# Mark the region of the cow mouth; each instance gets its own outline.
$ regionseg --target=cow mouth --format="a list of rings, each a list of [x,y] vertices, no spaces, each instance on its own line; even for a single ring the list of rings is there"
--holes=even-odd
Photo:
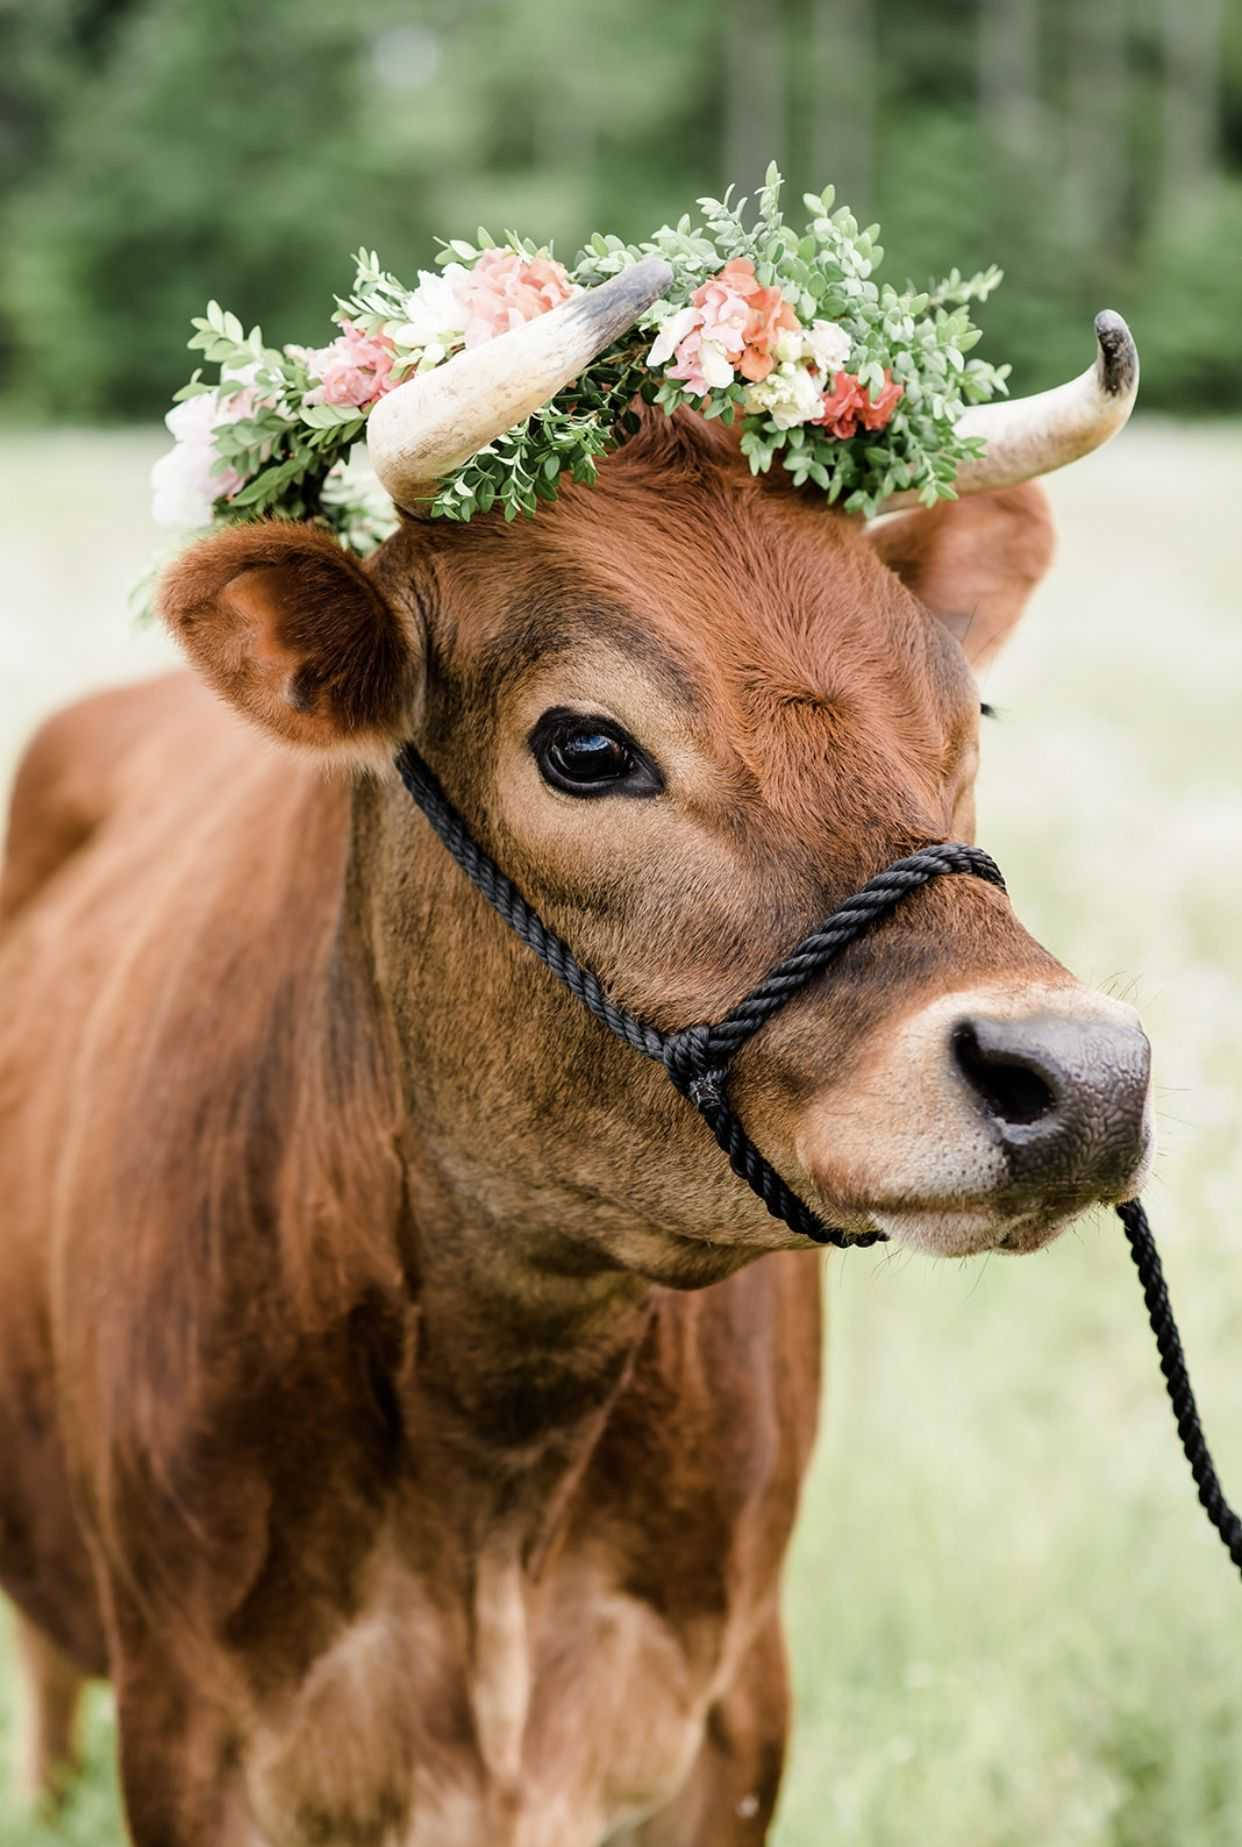
[[[825,1199],[825,1208],[855,1231],[879,1231],[889,1240],[932,1255],[964,1257],[996,1251],[1008,1255],[1029,1254],[1046,1246],[1084,1214],[1137,1197],[1150,1171],[1154,1149],[1154,1139],[1148,1131],[1133,1166],[1110,1184],[1088,1183],[1055,1186],[1047,1189],[1002,1189],[975,1196],[940,1197],[913,1196],[887,1201],[856,1202],[844,1208]]]
[[[1029,1205],[1006,1212],[993,1202],[983,1205],[874,1211],[867,1215],[871,1227],[882,1232],[889,1240],[936,1256],[965,1257],[996,1252],[1009,1255],[1030,1254],[1047,1246],[1080,1215],[1104,1203],[1095,1198],[1068,1205],[1064,1201]]]

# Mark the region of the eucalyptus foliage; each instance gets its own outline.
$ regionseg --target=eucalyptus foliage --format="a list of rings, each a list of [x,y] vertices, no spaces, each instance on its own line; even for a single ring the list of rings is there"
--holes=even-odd
[[[955,433],[963,410],[1004,390],[1008,371],[967,356],[980,337],[970,313],[1002,280],[995,267],[966,279],[955,270],[929,290],[900,289],[874,279],[883,258],[878,226],[861,227],[848,207],[836,205],[834,191],[803,195],[807,218],[801,232],[785,222],[780,207],[781,176],[772,165],[749,213],[746,198],[699,199],[700,220],[686,215],[639,244],[596,233],[569,272],[575,285],[594,287],[648,256],[660,255],[672,269],[672,285],[629,332],[540,410],[483,448],[442,482],[427,509],[431,516],[461,521],[497,510],[509,521],[556,497],[563,476],[581,484],[595,481],[599,459],[635,430],[638,401],[670,414],[685,405],[739,427],[740,447],[755,474],[780,465],[798,486],[810,486],[851,513],[870,516],[895,492],[912,489],[927,506],[953,496],[956,470],[983,445]],[[213,435],[219,474],[244,483],[215,500],[214,519],[227,525],[275,516],[321,522],[362,554],[384,537],[392,518],[342,475],[341,465],[364,432],[367,408],[321,402],[306,348],[274,348],[213,302],[195,324],[190,346],[219,371],[215,383],[198,371],[177,398],[215,390],[223,413]],[[863,390],[879,394],[891,379],[902,395],[886,426],[843,439],[810,422],[787,428],[747,407],[745,379],[694,396],[683,381],[649,365],[651,342],[663,323],[734,259],[746,259],[764,288],[778,288],[804,327],[827,320],[849,335],[851,375]],[[402,345],[412,292],[366,249],[357,254],[354,288],[338,302],[336,321],[389,343],[395,353],[391,383],[427,366],[426,354]],[[482,227],[473,242],[457,238],[442,244],[438,262],[469,267],[497,247],[533,261],[551,252],[512,231],[499,243]]]

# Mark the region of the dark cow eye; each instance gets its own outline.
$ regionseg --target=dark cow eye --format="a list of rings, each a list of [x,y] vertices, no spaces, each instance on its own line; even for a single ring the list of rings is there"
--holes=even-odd
[[[531,733],[530,744],[543,777],[553,787],[571,795],[592,797],[610,794],[649,795],[658,793],[663,785],[657,770],[638,745],[613,721],[554,709],[544,714]]]

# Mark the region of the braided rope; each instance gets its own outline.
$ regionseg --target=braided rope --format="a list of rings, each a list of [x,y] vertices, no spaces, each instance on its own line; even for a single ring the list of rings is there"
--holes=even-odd
[[[512,882],[477,845],[429,767],[408,743],[397,756],[396,764],[406,788],[458,865],[502,918],[595,1017],[632,1048],[660,1063],[664,1058],[665,1035],[612,1001],[597,976],[579,963],[566,943],[547,927]]]
[[[633,1049],[664,1065],[670,1080],[701,1114],[733,1170],[762,1200],[769,1213],[818,1245],[869,1246],[884,1239],[882,1232],[852,1235],[825,1224],[791,1189],[751,1141],[727,1100],[728,1062],[768,1018],[819,974],[850,944],[914,892],[945,874],[969,874],[1006,889],[998,867],[985,851],[954,843],[931,845],[885,869],[858,892],[845,900],[720,1023],[691,1025],[667,1035],[613,1001],[596,974],[579,963],[566,943],[545,925],[514,884],[478,846],[433,773],[409,743],[395,759],[405,787],[457,864],[497,913],[598,1020]],[[1238,1569],[1242,1573],[1242,1521],[1226,1501],[1203,1432],[1156,1246],[1140,1201],[1117,1206],[1140,1279],[1180,1439],[1203,1507]]]
[[[1242,1521],[1226,1501],[1203,1431],[1159,1257],[1144,1208],[1137,1199],[1117,1207],[1140,1280],[1180,1440],[1198,1491],[1198,1498],[1238,1570],[1242,1573]]]
[[[727,1018],[709,1029],[709,1056],[729,1055],[754,1034],[781,1006],[827,967],[857,937],[896,908],[907,897],[944,874],[970,874],[1005,890],[1004,878],[992,858],[983,850],[955,843],[932,845],[890,865],[838,906],[798,947],[782,960]]]
[[[876,1231],[851,1235],[825,1225],[813,1211],[798,1197],[750,1140],[724,1097],[726,1071],[719,1067],[692,1080],[687,1093],[711,1129],[733,1172],[747,1183],[763,1201],[769,1214],[817,1244],[859,1248],[885,1241],[886,1234]]]

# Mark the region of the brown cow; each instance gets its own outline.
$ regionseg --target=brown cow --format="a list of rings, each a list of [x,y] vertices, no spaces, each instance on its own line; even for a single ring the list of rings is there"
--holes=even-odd
[[[413,736],[495,857],[624,1003],[665,1028],[720,1015],[840,897],[920,842],[971,836],[978,700],[969,664],[1004,638],[1049,559],[1049,525],[1039,489],[1017,486],[864,529],[746,471],[719,425],[655,419],[584,488],[522,525],[405,523],[365,570],[307,526],[236,529],[201,542],[165,582],[163,611],[214,694],[187,675],[91,699],[51,720],[26,755],[14,795],[0,945],[0,1574],[17,1607],[30,1710],[26,1781],[50,1791],[66,1766],[81,1676],[113,1679],[127,1820],[136,1846],[737,1847],[767,1838],[789,1718],[779,1575],[817,1422],[820,1262],[743,1187],[660,1071],[606,1034],[492,914],[437,843],[386,764]],[[740,1055],[733,1093],[755,1141],[826,1218],[940,1253],[1036,1249],[1085,1204],[1135,1190],[1148,1146],[1147,1046],[1128,1009],[1087,992],[1023,931],[997,889],[960,876],[920,893],[787,1008]]]

